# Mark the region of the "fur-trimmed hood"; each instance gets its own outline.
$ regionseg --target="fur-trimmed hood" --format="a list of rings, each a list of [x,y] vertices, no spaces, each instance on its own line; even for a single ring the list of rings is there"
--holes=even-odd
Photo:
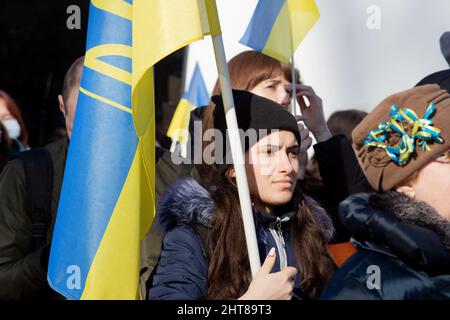
[[[214,204],[208,191],[203,187],[193,178],[185,178],[179,180],[169,187],[162,199],[157,214],[158,220],[164,234],[171,229],[180,224],[199,223],[209,228],[214,214]],[[334,233],[334,229],[330,218],[325,211],[310,197],[306,197],[306,202],[314,216],[315,220],[326,236],[327,240],[331,239]]]
[[[214,209],[213,203],[207,190],[203,187],[193,178],[185,178],[177,181],[168,188],[161,201],[157,214],[158,220],[164,234],[178,224],[198,223],[208,227],[210,226],[212,220]]]

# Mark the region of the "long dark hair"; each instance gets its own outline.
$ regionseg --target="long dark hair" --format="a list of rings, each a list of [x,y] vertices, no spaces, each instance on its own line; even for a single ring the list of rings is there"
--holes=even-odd
[[[208,271],[208,290],[206,298],[211,299],[236,299],[244,294],[252,280],[238,195],[235,185],[225,174],[218,176],[215,190],[211,195],[215,208],[212,226],[209,232],[208,243],[210,261]],[[335,266],[327,251],[327,244],[326,233],[315,219],[310,206],[297,183],[291,202],[287,205],[296,210],[297,214],[292,222],[290,233],[293,241],[296,256],[302,275],[301,288],[312,297],[318,297],[326,282],[335,270]]]

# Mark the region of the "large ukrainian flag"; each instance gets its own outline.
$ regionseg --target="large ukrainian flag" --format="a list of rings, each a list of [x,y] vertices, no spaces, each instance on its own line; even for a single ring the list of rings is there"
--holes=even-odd
[[[297,48],[308,32],[316,22],[320,15],[314,0],[259,0],[257,6],[249,24],[240,42],[241,43],[287,64]]]
[[[154,215],[154,161],[155,157],[154,128],[153,65],[172,52],[208,34],[220,34],[214,0],[183,0],[181,5],[179,0],[91,0],[86,55],[76,113],[50,255],[48,279],[52,288],[71,299],[136,299],[138,293],[140,241],[151,226]]]

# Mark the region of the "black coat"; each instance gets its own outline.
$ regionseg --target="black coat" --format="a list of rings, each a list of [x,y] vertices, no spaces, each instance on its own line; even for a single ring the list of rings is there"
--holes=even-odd
[[[416,84],[416,86],[419,86],[429,84],[436,84],[440,85],[441,88],[446,90],[450,93],[450,69],[446,69],[446,70],[439,71],[427,76]]]
[[[339,243],[350,241],[350,235],[346,229],[342,226],[338,216],[338,210],[339,204],[349,196],[356,193],[369,192],[373,191],[359,165],[350,141],[343,135],[337,135],[323,142],[314,145],[315,158],[316,158],[319,168],[323,186],[314,187],[314,182],[307,176],[304,184],[302,184],[307,194],[311,196],[323,206],[329,214],[332,219],[336,232],[332,242]]]
[[[48,260],[49,248],[59,200],[68,146],[67,139],[60,139],[46,146],[52,162],[53,180],[51,200],[51,226],[47,231],[47,239],[48,245],[38,248],[34,248],[33,231],[30,208],[27,204],[28,199],[27,190],[25,183],[26,179],[24,166],[21,160],[15,159],[9,162],[0,175],[0,300],[7,299],[43,299],[53,297],[57,295],[50,288],[47,282],[47,274],[46,265]]]
[[[376,209],[369,202],[369,194],[358,194],[349,198],[341,204],[339,212],[343,224],[352,234],[354,245],[359,249],[335,274],[329,281],[322,294],[321,299],[393,299],[397,300],[412,299],[450,299],[450,255],[437,234],[428,228],[402,222],[394,214]]]

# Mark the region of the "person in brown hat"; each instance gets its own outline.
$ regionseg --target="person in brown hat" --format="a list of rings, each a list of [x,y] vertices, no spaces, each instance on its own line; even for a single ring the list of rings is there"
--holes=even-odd
[[[384,100],[355,128],[352,134],[355,152],[371,186],[378,192],[371,194],[357,194],[347,199],[340,205],[339,214],[342,222],[352,235],[352,241],[359,250],[335,274],[327,284],[322,294],[322,299],[450,299],[450,94],[434,84],[421,86],[389,96]]]

